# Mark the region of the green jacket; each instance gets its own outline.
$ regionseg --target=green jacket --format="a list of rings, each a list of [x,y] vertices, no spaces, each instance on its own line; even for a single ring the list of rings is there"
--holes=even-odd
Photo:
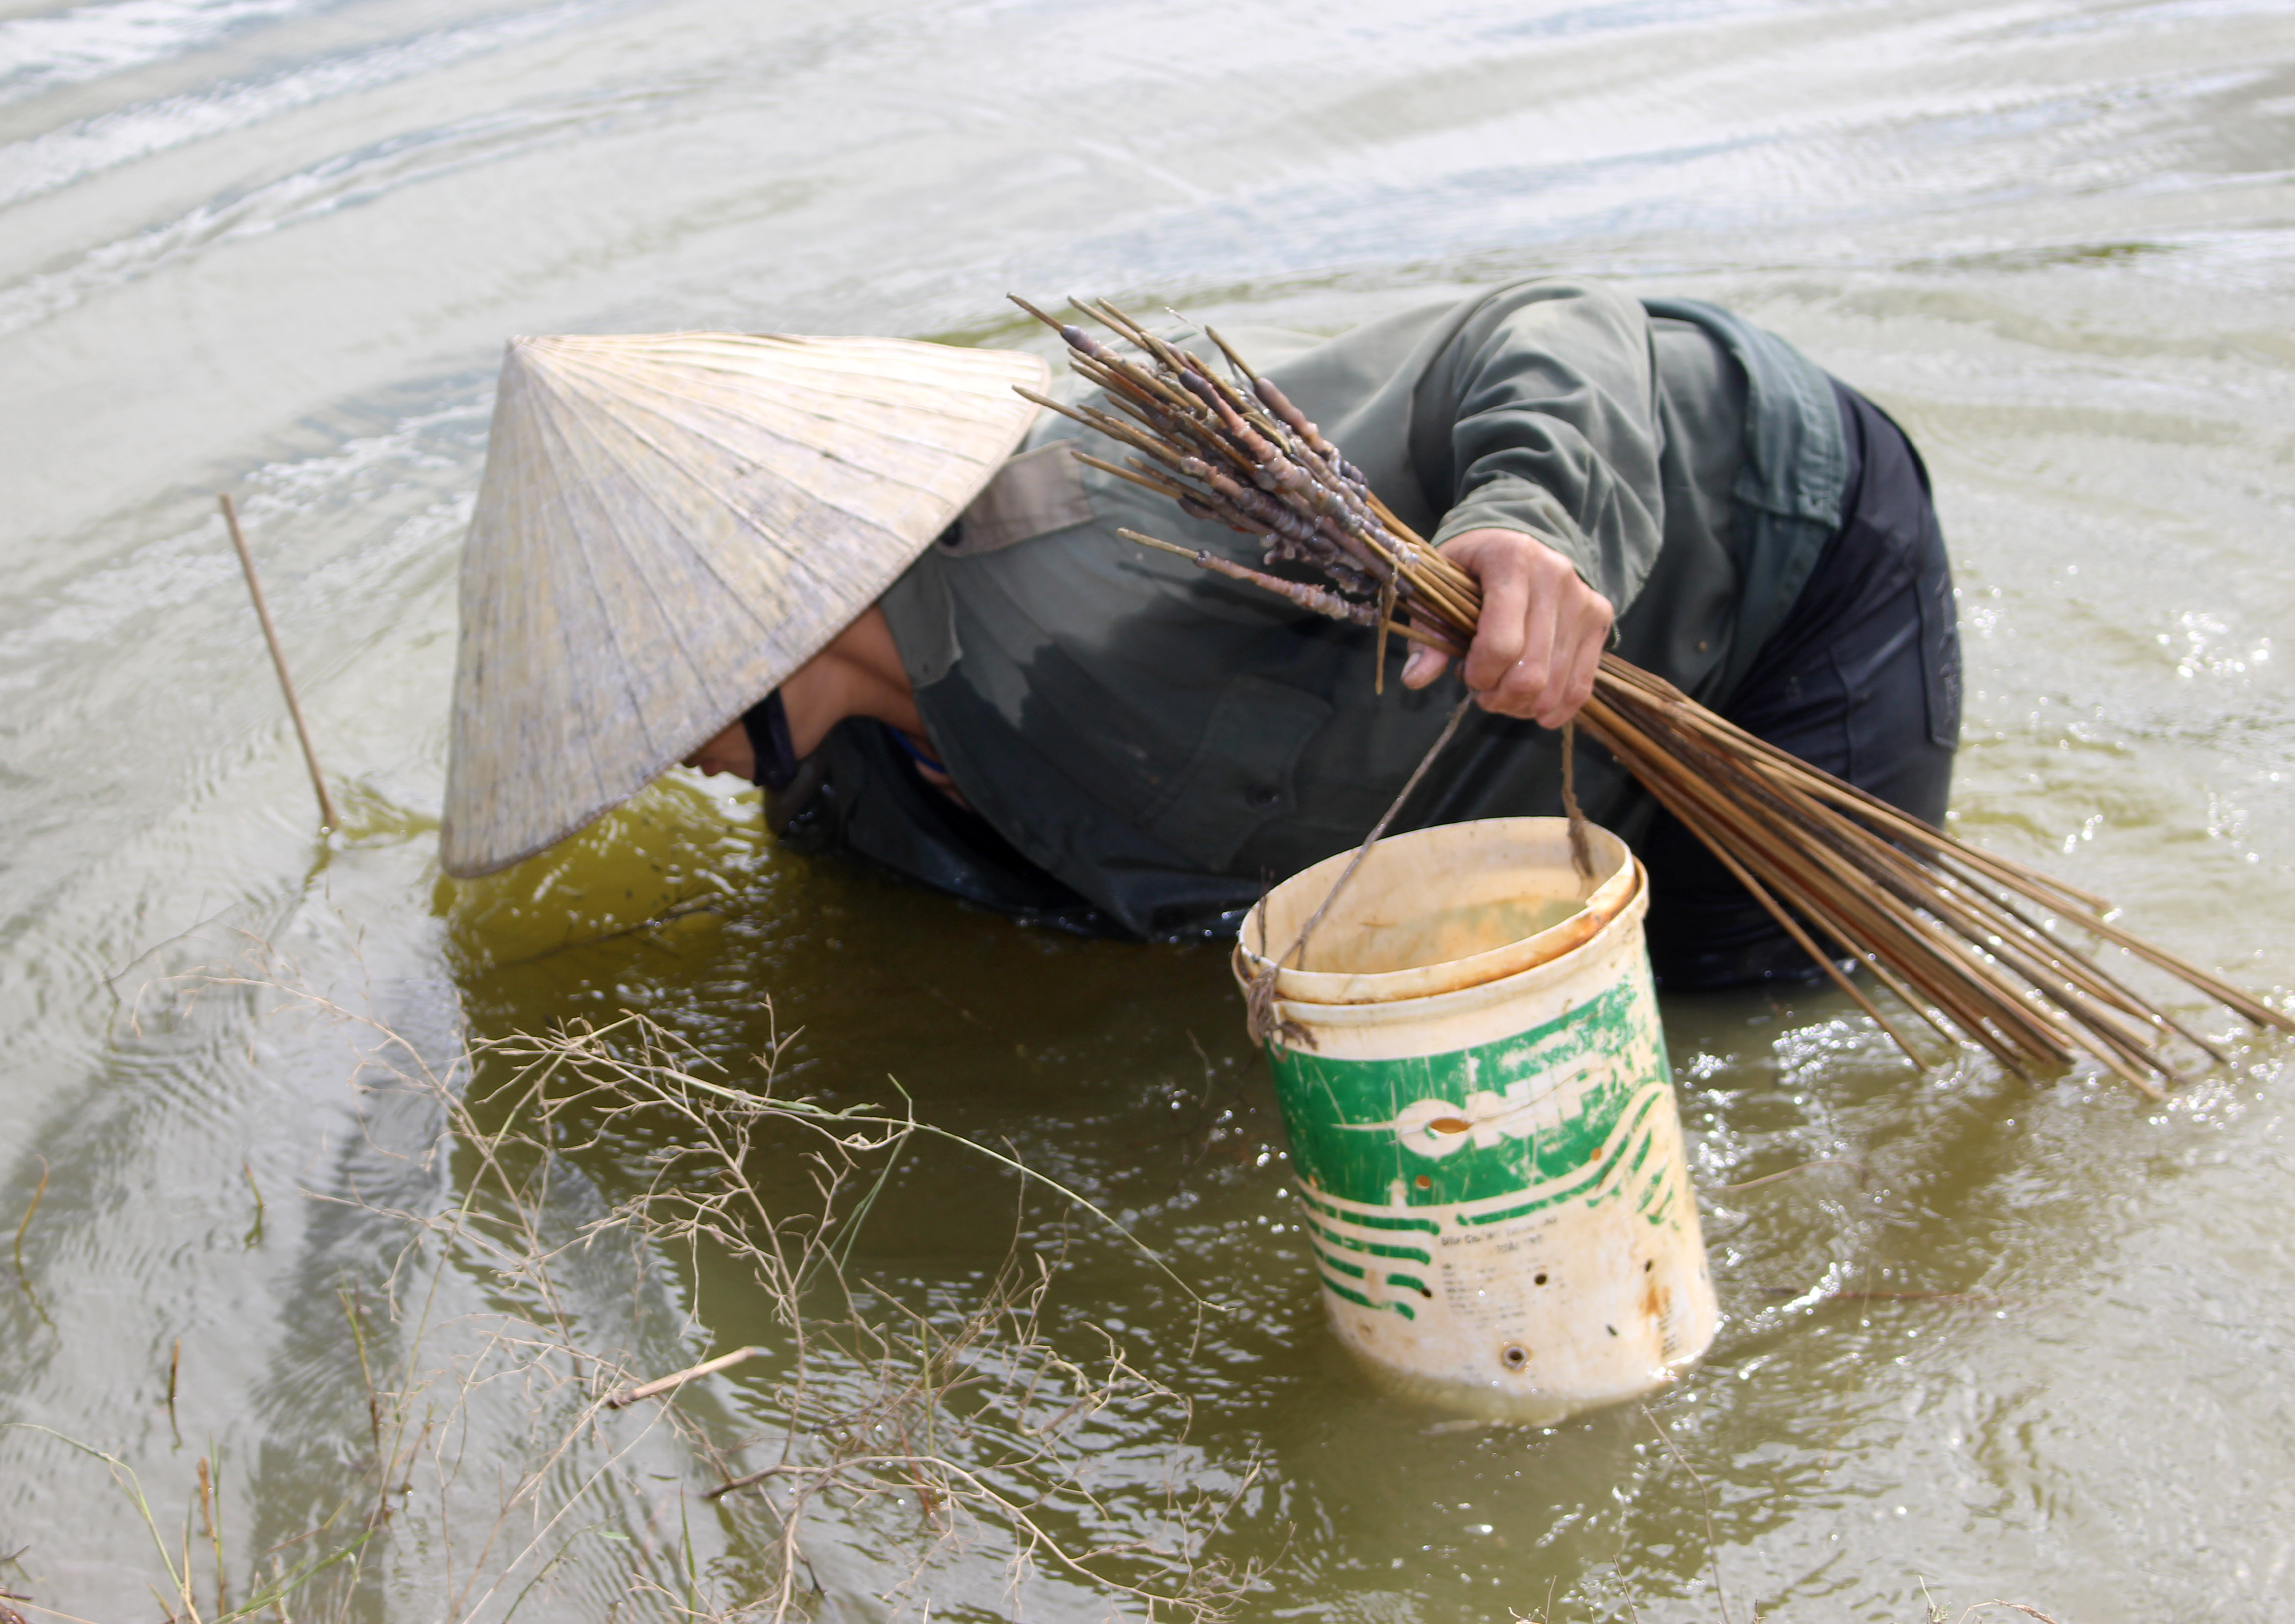
[[[1049,412],[960,526],[909,571],[882,600],[933,744],[976,809],[1015,849],[1134,935],[1190,934],[1252,902],[1265,886],[1361,839],[1426,749],[1459,690],[1450,678],[1415,694],[1394,681],[1406,645],[1393,639],[1384,695],[1373,694],[1374,637],[1114,535],[1118,526],[1257,562],[1253,539],[1188,519],[1164,498],[1074,464],[1065,447],[1097,437]],[[1268,330],[1228,336],[1342,447],[1403,521],[1438,542],[1477,526],[1523,529],[1561,549],[1619,610],[1617,650],[1711,704],[1722,700],[1790,605],[1839,517],[1844,461],[1839,419],[1825,374],[1781,341],[1709,305],[1643,302],[1586,280],[1543,278],[1395,314],[1330,339]],[[1559,811],[1559,736],[1475,711],[1399,826]],[[1580,761],[1580,796],[1590,816],[1631,838],[1647,819],[1645,799],[1621,771],[1589,750]],[[897,853],[848,845],[931,879]]]

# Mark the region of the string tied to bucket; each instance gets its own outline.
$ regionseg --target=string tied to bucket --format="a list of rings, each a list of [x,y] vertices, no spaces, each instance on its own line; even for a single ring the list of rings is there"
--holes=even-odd
[[[1276,987],[1284,965],[1298,966],[1316,929],[1456,734],[1476,695],[1470,692],[1453,708],[1446,722],[1384,813],[1381,816],[1286,952],[1278,958],[1268,957],[1264,901],[1260,912],[1262,967],[1248,978],[1246,996],[1247,1030],[1254,1043],[1291,1048],[1315,1048],[1312,1033],[1279,1012]],[[1586,822],[1574,791],[1574,720],[1563,728],[1563,795],[1573,863],[1581,879],[1591,882],[1596,873]]]
[[[1573,866],[1581,881],[1590,885],[1597,877],[1586,818],[1576,796],[1574,780],[1574,752],[1575,718],[1564,722],[1562,733],[1562,793]]]

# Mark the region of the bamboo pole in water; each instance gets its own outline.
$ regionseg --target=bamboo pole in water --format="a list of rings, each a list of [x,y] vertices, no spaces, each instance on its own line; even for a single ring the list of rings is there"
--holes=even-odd
[[[2289,1016],[2110,922],[2106,900],[1967,845],[1737,728],[1655,675],[1605,654],[1580,722],[1744,885],[1746,890],[1917,1065],[1930,1063],[1836,964],[1829,942],[1948,1041],[1956,1032],[2021,1075],[2063,1066],[2086,1055],[2153,1098],[2177,1073],[2162,1045],[2178,1038],[2218,1061],[2225,1051],[2155,1007],[2059,933],[2059,922],[2161,968],[2255,1024],[2295,1030]],[[1143,354],[1137,361],[1015,297],[1015,303],[1062,334],[1078,371],[1102,387],[1107,410],[1021,393],[1139,453],[1124,467],[1076,452],[1086,464],[1172,498],[1188,514],[1259,538],[1268,565],[1307,564],[1331,584],[1319,586],[1123,529],[1125,538],[1184,555],[1204,568],[1278,592],[1303,608],[1378,632],[1397,634],[1459,657],[1474,638],[1482,606],[1479,583],[1403,525],[1321,432],[1213,331],[1205,330],[1234,369],[1233,381],[1103,301],[1076,306]]]
[[[309,772],[319,805],[323,831],[341,827],[315,754],[248,544],[244,538],[233,497],[225,493],[218,498],[231,539],[239,558],[257,618]]]

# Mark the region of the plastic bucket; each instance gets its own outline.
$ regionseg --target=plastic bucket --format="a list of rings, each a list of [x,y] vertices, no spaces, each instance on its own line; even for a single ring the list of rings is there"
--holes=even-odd
[[[1279,972],[1275,1010],[1305,1037],[1269,1044],[1307,1225],[1330,1318],[1345,1343],[1420,1391],[1526,1418],[1552,1418],[1651,1391],[1705,1351],[1718,1317],[1641,928],[1647,896],[1641,868],[1614,835],[1589,828],[1596,878],[1582,882],[1572,863],[1564,820],[1514,818],[1447,826],[1395,836],[1376,846],[1318,927],[1302,966]],[[1344,853],[1285,882],[1246,918],[1235,959],[1244,983],[1289,946],[1353,854]]]

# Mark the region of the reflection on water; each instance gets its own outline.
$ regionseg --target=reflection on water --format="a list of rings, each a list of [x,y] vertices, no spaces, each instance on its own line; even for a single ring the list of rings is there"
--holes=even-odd
[[[665,779],[566,842],[492,876],[464,882],[439,877],[431,895],[434,911],[446,922],[447,941],[461,970],[479,975],[642,930],[666,937],[715,928],[721,910],[757,870],[766,842],[757,791],[721,801],[703,794],[681,774]]]
[[[775,1045],[785,1092],[904,1108],[1056,1177],[1171,1263],[1208,1313],[1090,1215],[944,1145],[895,1163],[849,1262],[883,1299],[955,1326],[1014,1245],[1054,1261],[1043,1334],[1070,1360],[1123,1359],[1187,1400],[1113,1402],[1082,1424],[1112,1527],[1140,1530],[1173,1482],[1238,1495],[1206,1550],[1270,1571],[1246,1612],[1381,1618],[1714,1617],[1717,1564],[1736,1616],[1895,1619],[2006,1594],[2068,1617],[2275,1619],[2295,1589],[2291,1428],[2258,1384],[2291,1332],[2284,1051],[2226,1027],[2241,1065],[2153,1109],[2088,1076],[2026,1085],[1972,1057],[1920,1079],[1829,992],[1670,1000],[1664,1010],[1696,1174],[1716,1187],[1820,1159],[1849,1160],[1706,1203],[1726,1325],[1711,1359],[1661,1406],[1541,1429],[1459,1426],[1368,1384],[1320,1326],[1269,1095],[1220,951],[1074,942],[1017,929],[839,863],[791,861],[714,786],[666,784],[584,842],[476,887],[442,885],[435,865],[458,542],[477,477],[500,342],[511,332],[718,326],[1037,342],[1004,314],[1007,288],[1323,329],[1474,283],[1562,268],[1734,303],[1876,396],[1923,447],[1955,551],[1971,682],[1958,831],[2115,897],[2136,927],[2258,989],[2294,983],[2288,468],[2295,461],[2295,22],[2279,4],[1339,5],[522,4],[518,0],[12,0],[0,13],[0,461],[6,493],[0,711],[0,1213],[10,1231],[48,1181],[1,1290],[0,1586],[104,1620],[151,1606],[151,1535],[76,1437],[134,1466],[172,1547],[211,1457],[237,1597],[373,1464],[372,1372],[452,1383],[531,1284],[412,1245],[410,1220],[453,1212],[477,1175],[437,1138],[461,1041],[638,1009],[740,1079]],[[602,1617],[632,1572],[764,1572],[760,1546],[708,1501],[718,1447],[763,1465],[767,1373],[693,1388],[702,1444],[603,1422],[551,1482],[630,1447],[622,1483],[492,1592],[445,1576],[433,1512],[402,1496],[361,1568],[351,1611],[377,1619],[524,1612]],[[782,1334],[717,1259],[573,1249],[555,1311],[649,1370]],[[350,830],[323,847],[212,496],[235,491]],[[921,1610],[905,1574],[919,1508],[826,1513],[808,1537],[829,1617]],[[549,1221],[565,1237],[649,1186],[668,1131],[633,1119],[569,1151]],[[536,1465],[542,1398],[473,1387],[452,1446],[507,1482]],[[935,1615],[1006,1613],[1006,1534],[951,1535]],[[1103,1617],[1082,1579],[1049,1575],[1029,1616]],[[984,1397],[983,1438],[1035,1413]],[[392,1046],[279,985],[404,1035]]]

